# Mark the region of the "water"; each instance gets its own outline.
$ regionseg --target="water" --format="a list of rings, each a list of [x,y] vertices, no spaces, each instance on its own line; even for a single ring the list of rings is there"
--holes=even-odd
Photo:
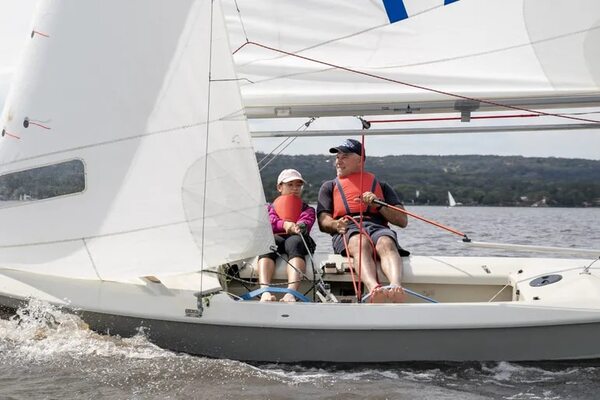
[[[0,399],[298,399],[508,399],[512,400],[561,399],[597,399],[600,388],[600,361],[525,363],[410,363],[379,365],[289,365],[267,364],[254,365],[228,360],[216,360],[165,351],[149,343],[142,334],[126,339],[99,335],[87,329],[86,325],[76,317],[62,313],[45,304],[33,302],[28,309],[20,310],[23,319],[0,319]],[[600,209],[563,209],[410,207],[411,211],[463,231],[475,240],[568,247],[600,248]],[[458,255],[527,255],[496,250],[465,249],[459,238],[418,221],[411,221],[409,227],[401,232],[400,240],[413,254]],[[315,234],[320,251],[327,251],[329,240],[327,236]]]

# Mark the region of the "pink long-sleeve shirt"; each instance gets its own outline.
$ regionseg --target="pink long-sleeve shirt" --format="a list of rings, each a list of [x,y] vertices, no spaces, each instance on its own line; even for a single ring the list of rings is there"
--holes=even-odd
[[[307,232],[310,232],[314,223],[316,219],[316,213],[314,208],[303,202],[302,210],[300,215],[296,223],[304,223],[307,228]],[[283,227],[284,221],[277,214],[273,206],[269,202],[268,207],[269,216],[272,228],[274,234],[285,234],[285,231]]]

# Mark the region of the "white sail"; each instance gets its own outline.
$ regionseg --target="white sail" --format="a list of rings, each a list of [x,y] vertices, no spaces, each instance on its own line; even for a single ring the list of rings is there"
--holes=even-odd
[[[457,205],[456,201],[455,200],[450,191],[448,191],[448,203],[449,207],[453,207]]]
[[[0,267],[74,277],[99,277],[103,279],[184,272],[266,252],[273,242],[263,193],[232,62],[220,4],[209,1],[115,0],[43,0],[35,15],[32,35],[5,106],[1,121],[4,134],[0,141],[0,176],[69,160],[81,160],[85,167],[85,191],[0,209]],[[41,122],[24,127],[24,120]]]
[[[474,106],[484,108],[486,104],[460,104],[464,99],[448,96],[447,92],[471,98],[498,101],[529,107],[598,105],[600,89],[600,3],[596,0],[578,0],[576,6],[569,0],[538,1],[530,0],[439,0],[357,1],[335,0],[224,0],[232,49],[239,49],[234,55],[239,77],[243,78],[242,93],[248,116],[258,117],[368,114],[368,111],[394,113],[435,111]],[[405,15],[400,18],[384,6],[403,6]]]

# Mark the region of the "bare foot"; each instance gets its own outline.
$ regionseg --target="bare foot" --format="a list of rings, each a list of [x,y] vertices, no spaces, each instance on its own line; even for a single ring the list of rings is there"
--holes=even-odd
[[[392,285],[394,286],[382,287],[380,286],[374,287],[370,294],[369,299],[370,303],[402,303],[404,300],[404,291],[401,286]]]
[[[294,295],[290,293],[286,293],[280,301],[283,302],[296,302],[296,299]]]
[[[387,295],[386,290],[380,286],[375,286],[370,293],[369,300],[370,303],[388,303],[389,301]]]
[[[401,286],[393,285],[390,286],[385,289],[389,304],[390,303],[400,303],[404,302],[405,298],[405,293]]]
[[[269,292],[264,292],[261,296],[260,301],[263,302],[269,302],[276,301],[276,297],[274,295]]]

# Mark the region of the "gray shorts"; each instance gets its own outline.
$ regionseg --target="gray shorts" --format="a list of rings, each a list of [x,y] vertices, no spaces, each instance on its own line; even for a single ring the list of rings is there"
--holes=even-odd
[[[396,232],[388,227],[368,221],[363,221],[363,230],[370,236],[375,246],[380,237],[385,236],[391,237],[395,242],[401,257],[407,256],[411,253],[402,248],[398,243]],[[335,234],[332,238],[332,246],[336,254],[340,254],[346,257],[346,251],[342,234]],[[358,227],[353,223],[349,224],[345,234],[347,241],[354,235],[359,233]]]

